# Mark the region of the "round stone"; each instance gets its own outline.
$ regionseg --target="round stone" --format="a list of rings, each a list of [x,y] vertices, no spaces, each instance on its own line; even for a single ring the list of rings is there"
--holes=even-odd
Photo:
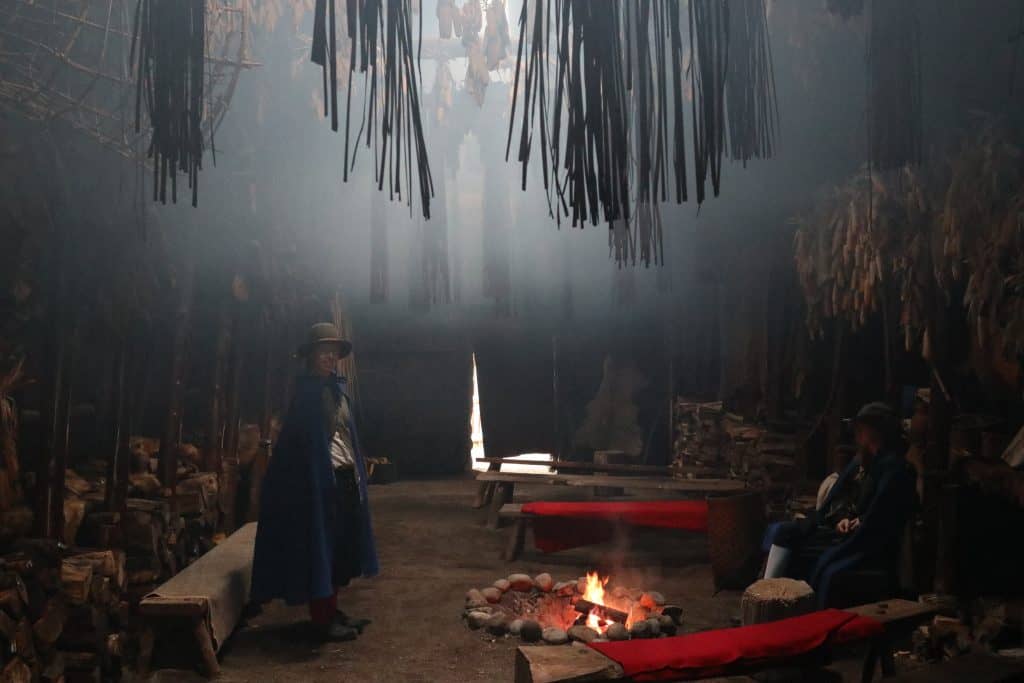
[[[523,620],[520,629],[520,637],[524,642],[531,643],[537,642],[542,638],[543,632],[542,628],[538,622],[531,620]]]
[[[532,578],[524,574],[513,574],[508,577],[511,590],[519,592],[530,592],[534,587],[534,582]]]
[[[488,604],[487,601],[482,592],[476,589],[471,589],[466,594],[466,607],[473,607],[482,606]]]
[[[630,639],[630,631],[622,624],[618,623],[614,623],[607,629],[606,634],[607,638],[612,641],[622,641]]]
[[[657,637],[661,632],[659,618],[655,617],[654,618],[650,618],[645,622],[648,624],[648,628],[649,632],[652,637]]]
[[[643,594],[640,599],[640,604],[646,608],[651,609],[665,605],[665,599],[663,595],[657,592],[650,591]]]
[[[521,632],[524,622],[524,620],[520,619],[514,619],[509,625],[509,632],[515,636],[519,636]]]
[[[544,642],[550,645],[561,645],[567,643],[569,639],[569,637],[566,631],[558,628],[550,627],[543,630],[542,635]]]
[[[485,625],[491,617],[491,614],[484,612],[475,611],[469,613],[466,618],[468,624],[471,629],[475,630],[479,629]]]
[[[658,619],[661,632],[667,635],[675,635],[677,631],[677,626],[672,617],[664,614],[662,614]]]
[[[487,621],[486,624],[487,631],[491,634],[497,636],[502,636],[509,632],[509,621],[507,615],[500,613],[492,615]]]
[[[534,582],[537,587],[543,592],[551,592],[554,586],[554,581],[551,575],[547,573],[542,573],[535,577]]]
[[[631,637],[636,638],[644,638],[649,637],[650,633],[649,622],[645,621],[636,622],[631,628],[630,633]]]
[[[552,590],[557,595],[561,597],[569,597],[576,593],[576,584],[573,582],[560,582],[555,584]]]
[[[494,604],[500,602],[502,595],[502,591],[494,587],[490,587],[482,590],[481,593],[488,603]]]
[[[497,589],[503,593],[508,591],[511,587],[510,582],[506,579],[500,579],[494,582],[493,587]]]
[[[681,607],[675,606],[666,606],[662,609],[661,614],[668,616],[674,621],[677,626],[683,626],[683,611]]]
[[[577,625],[570,628],[567,633],[568,637],[572,640],[587,643],[593,642],[600,635],[597,631],[585,625]]]

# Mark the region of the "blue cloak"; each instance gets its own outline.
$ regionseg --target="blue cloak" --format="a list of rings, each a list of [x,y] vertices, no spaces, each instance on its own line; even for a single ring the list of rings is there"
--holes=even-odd
[[[254,554],[252,581],[252,602],[259,603],[274,599],[282,599],[293,605],[331,596],[336,591],[332,579],[332,559],[336,550],[356,543],[346,542],[344,525],[338,524],[334,513],[336,488],[322,406],[324,386],[329,387],[339,399],[344,393],[346,379],[333,375],[327,378],[304,376],[295,381],[295,394],[287,414],[264,479]],[[353,419],[348,424],[352,435],[362,518],[360,566],[364,577],[376,576],[379,570],[367,500],[365,463],[361,454]]]
[[[817,559],[809,574],[805,578],[816,592],[820,609],[827,605],[832,580],[839,573],[858,568],[869,562],[881,563],[896,562],[899,556],[898,550],[907,524],[916,506],[916,476],[914,470],[900,454],[891,452],[878,453],[869,466],[871,475],[877,482],[874,492],[861,516],[858,528],[824,551]],[[812,532],[818,520],[816,514],[810,525],[793,522],[770,525],[763,544],[768,548],[773,543],[787,547],[801,544],[792,536]],[[859,457],[853,460],[841,474],[824,502],[822,509],[828,510],[835,496],[843,492],[851,478],[856,475],[861,461]],[[791,537],[786,542],[780,539],[785,536]]]

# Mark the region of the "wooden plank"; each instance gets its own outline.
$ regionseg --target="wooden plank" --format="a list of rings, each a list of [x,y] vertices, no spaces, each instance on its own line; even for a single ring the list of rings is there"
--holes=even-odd
[[[1024,680],[1024,660],[1013,658],[979,654],[970,654],[947,661],[921,667],[890,679],[895,683],[957,683],[963,681],[971,681],[971,683],[1001,683],[1005,681],[1015,681]]]
[[[849,608],[845,610],[862,616],[869,617],[878,621],[887,626],[892,624],[923,619],[933,616],[937,611],[936,606],[929,604],[900,599],[893,599]]]
[[[661,466],[643,465],[623,463],[600,463],[569,461],[561,461],[557,462],[551,461],[503,458],[477,458],[476,462],[502,465],[506,464],[513,465],[522,465],[546,467],[561,471],[594,472],[610,472],[661,475],[668,476],[672,471],[669,467]]]
[[[192,617],[205,616],[208,610],[208,602],[206,598],[200,597],[171,597],[151,596],[145,598],[139,602],[139,613],[145,616],[162,617],[169,616]]]
[[[534,483],[545,483],[578,487],[621,487],[631,489],[658,490],[699,493],[714,493],[735,492],[747,490],[744,481],[728,479],[682,479],[663,477],[621,477],[610,475],[516,474],[496,472],[481,472],[476,475],[477,482]]]
[[[558,647],[536,646],[522,646],[517,649],[515,664],[515,683],[587,683],[592,681],[621,680],[624,672],[616,662],[585,646]]]
[[[516,504],[508,503],[503,505],[499,511],[499,516],[506,518],[515,518],[523,516],[522,509],[522,504]]]

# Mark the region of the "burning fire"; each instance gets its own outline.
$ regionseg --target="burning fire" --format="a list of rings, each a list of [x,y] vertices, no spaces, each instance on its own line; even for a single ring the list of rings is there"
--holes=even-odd
[[[604,599],[605,595],[605,591],[604,586],[609,582],[609,577],[601,578],[597,572],[588,572],[586,576],[586,588],[582,598],[597,605],[605,605]],[[600,633],[605,631],[607,627],[611,625],[611,621],[602,619],[597,615],[592,612],[587,616],[587,625]]]

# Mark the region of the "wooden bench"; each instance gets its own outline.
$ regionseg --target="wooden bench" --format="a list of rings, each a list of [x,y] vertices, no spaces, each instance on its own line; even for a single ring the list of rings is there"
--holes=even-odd
[[[973,683],[999,683],[1024,680],[1024,659],[981,654],[968,654],[951,660],[923,666],[893,678],[893,683],[959,683],[967,680]]]
[[[588,683],[596,681],[625,680],[624,674],[617,662],[586,646],[559,647],[543,646],[519,646],[515,658],[515,683]],[[862,672],[862,683],[872,681],[878,662],[882,661],[882,676],[893,676],[891,641],[896,637],[914,628],[936,612],[936,606],[895,599],[852,608],[847,611],[875,619],[882,623],[886,633],[870,644]],[[807,665],[808,661],[801,658],[781,657],[755,662],[745,662],[723,673],[716,674],[715,678],[731,675],[746,675],[780,667]]]
[[[148,670],[161,636],[180,635],[196,643],[200,671],[209,678],[219,674],[217,652],[238,623],[248,602],[256,524],[250,522],[141,600],[138,611],[145,621],[138,668],[144,676]]]
[[[650,476],[667,477],[680,473],[697,477],[709,477],[716,473],[712,468],[697,466],[686,466],[680,469],[660,466],[640,465],[628,463],[611,463],[568,461],[550,461],[530,459],[491,457],[476,458],[476,462],[488,464],[488,473],[500,473],[503,465],[520,465],[546,467],[560,474],[588,474],[597,473],[636,476],[646,475]],[[474,508],[482,508],[491,502],[497,486],[495,482],[482,480],[478,476],[479,486]],[[544,472],[538,474],[523,474],[523,476],[544,476]]]
[[[519,474],[487,471],[477,473],[476,480],[483,484],[493,484],[494,488],[489,501],[488,527],[499,528],[501,518],[499,514],[502,506],[512,502],[515,484],[523,483],[592,488],[626,488],[640,490],[668,492],[696,496],[735,493],[747,490],[744,481],[728,479],[687,479],[667,477],[632,477],[601,474]]]
[[[502,560],[511,562],[517,559],[523,550],[527,531],[531,527],[534,515],[522,512],[522,504],[507,503],[500,508],[498,515],[501,520],[513,522],[509,539],[501,555]]]

